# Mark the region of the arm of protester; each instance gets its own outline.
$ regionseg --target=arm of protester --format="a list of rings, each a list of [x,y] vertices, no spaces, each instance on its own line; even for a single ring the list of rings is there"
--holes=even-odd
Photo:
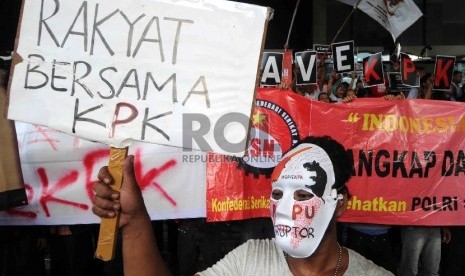
[[[333,94],[334,90],[333,92],[334,87],[336,87],[340,79],[340,77],[334,69],[331,73],[331,76],[328,81],[328,85],[327,89],[328,93]]]
[[[349,85],[349,89],[354,89],[354,84],[356,83],[357,77],[357,73],[354,71],[352,71],[351,74],[351,81]]]
[[[125,160],[123,166],[123,182],[120,192],[115,191],[109,186],[113,180],[106,166],[101,168],[98,175],[98,181],[94,184],[93,189],[95,193],[93,200],[93,204],[92,211],[98,216],[104,218],[114,218],[120,212],[119,226],[121,230],[123,249],[123,263],[125,275],[170,275],[169,270],[162,257],[158,249],[148,213],[143,200],[142,194],[134,175],[133,156],[128,156]]]

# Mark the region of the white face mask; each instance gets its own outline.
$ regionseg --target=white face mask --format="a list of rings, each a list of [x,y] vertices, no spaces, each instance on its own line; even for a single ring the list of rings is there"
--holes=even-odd
[[[337,190],[331,188],[335,181],[333,165],[327,153],[321,148],[313,144],[301,144],[284,156],[282,160],[276,167],[272,176],[272,191],[270,209],[274,226],[276,243],[284,251],[292,257],[303,258],[311,256],[318,247],[334,214],[338,199],[343,197],[337,194]]]

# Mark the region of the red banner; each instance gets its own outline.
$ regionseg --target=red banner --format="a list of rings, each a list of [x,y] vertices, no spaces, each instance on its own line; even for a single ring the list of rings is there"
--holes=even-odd
[[[268,216],[270,185],[269,175],[282,154],[296,142],[297,138],[309,135],[329,135],[342,143],[353,156],[355,165],[352,177],[348,185],[352,196],[349,201],[349,209],[341,221],[403,225],[465,225],[465,120],[462,103],[442,101],[420,100],[389,101],[381,99],[358,99],[348,104],[330,104],[307,100],[291,92],[260,89],[252,119],[251,141],[247,156],[242,160],[231,160],[227,162],[209,162],[207,166],[207,216],[210,221],[231,220]]]
[[[288,151],[298,140],[306,136],[309,132],[308,123],[308,111],[310,107],[310,102],[304,98],[290,91],[280,91],[273,88],[259,88],[256,99],[256,104],[252,116],[252,123],[250,133],[250,144],[245,158],[235,158],[231,161],[225,160],[225,156],[210,154],[207,164],[207,220],[212,221],[235,220],[256,217],[264,217],[269,216],[269,196],[271,191],[270,178],[273,169],[284,152]]]

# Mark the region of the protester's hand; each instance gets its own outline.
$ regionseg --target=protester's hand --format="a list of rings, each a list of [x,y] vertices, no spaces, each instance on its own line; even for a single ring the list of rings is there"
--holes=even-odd
[[[351,102],[357,98],[357,97],[353,95],[351,95],[344,97],[342,100],[342,102],[347,103]]]
[[[449,228],[445,227],[443,227],[441,228],[442,232],[442,242],[446,243],[447,245],[451,240],[452,236],[450,231]]]
[[[396,95],[390,94],[388,94],[382,97],[386,100],[404,100],[405,98],[405,96],[403,92],[400,92],[400,93]]]
[[[292,84],[285,83],[281,83],[277,85],[277,88],[280,90],[293,90]]]
[[[37,249],[40,251],[44,250],[45,248],[46,250],[47,244],[47,240],[44,238],[38,238],[36,244]]]
[[[106,166],[101,168],[98,175],[98,181],[93,186],[94,193],[92,211],[98,216],[104,218],[114,218],[118,212],[120,213],[119,226],[123,227],[131,223],[131,221],[139,219],[146,219],[148,216],[140,188],[137,183],[134,173],[133,160],[134,156],[129,156],[124,160],[123,167],[123,181],[121,189],[119,193],[111,188],[110,185],[114,182]]]

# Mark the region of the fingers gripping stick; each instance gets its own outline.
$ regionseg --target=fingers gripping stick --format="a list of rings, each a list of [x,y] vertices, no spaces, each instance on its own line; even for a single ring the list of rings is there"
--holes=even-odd
[[[99,234],[96,252],[96,257],[104,261],[108,261],[113,259],[115,254],[114,253],[115,249],[117,232],[119,223],[119,213],[113,218],[102,218],[101,221]],[[108,168],[111,175],[114,181],[112,187],[115,191],[120,191],[123,179],[123,163],[127,155],[128,149],[127,147],[125,148],[111,148],[110,153],[110,158]]]

